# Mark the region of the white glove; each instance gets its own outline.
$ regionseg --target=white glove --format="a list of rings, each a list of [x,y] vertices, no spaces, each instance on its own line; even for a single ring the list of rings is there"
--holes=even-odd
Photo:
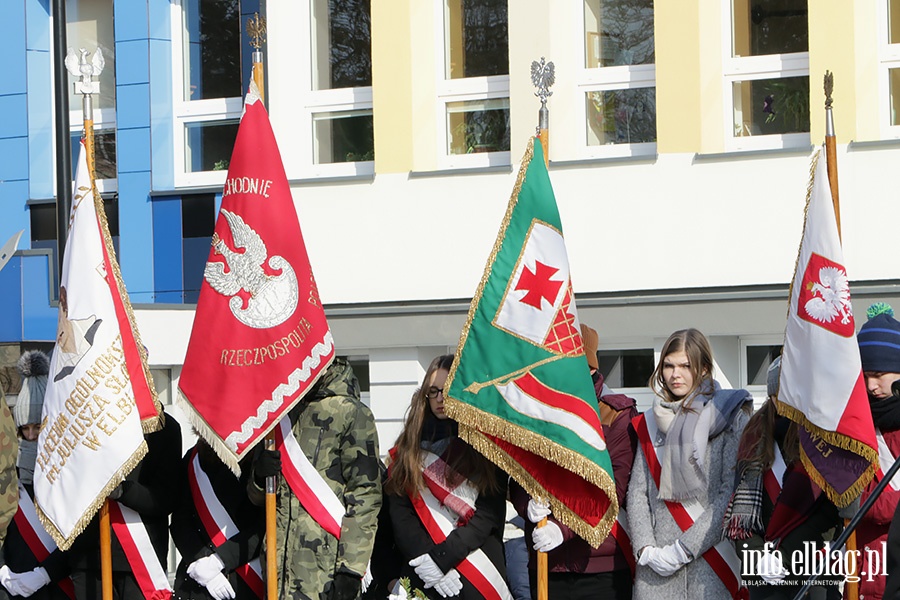
[[[648,566],[659,575],[663,577],[669,577],[689,561],[685,551],[676,543],[663,548],[659,548],[651,546],[646,547],[641,554],[638,564],[644,566]],[[683,557],[684,562],[680,561]]]
[[[542,527],[535,527],[532,533],[533,546],[534,550],[541,552],[548,552],[563,544],[563,535],[559,526],[555,523],[548,520],[546,524]]]
[[[549,503],[541,501],[537,501],[533,498],[529,500],[526,513],[529,520],[533,523],[537,523],[551,514]]]
[[[10,582],[12,574],[8,566],[4,564],[0,569],[0,583],[5,587]]]
[[[418,576],[425,584],[426,589],[433,587],[444,577],[444,574],[431,557],[426,553],[409,561],[409,565],[414,567],[415,571]]]
[[[372,582],[373,581],[373,577],[371,573],[371,565],[370,561],[367,565],[365,573],[362,578],[361,583],[361,592],[365,593]]]
[[[214,553],[210,555],[192,562],[187,569],[188,575],[194,579],[199,584],[204,587],[214,578],[221,573],[224,568],[224,564],[217,554]]]
[[[18,580],[18,574],[10,571],[7,565],[3,565],[0,569],[0,584],[8,591],[10,595],[17,596],[23,596],[23,591],[20,586]]]
[[[46,570],[42,567],[38,567],[30,571],[19,574],[13,574],[12,578],[18,585],[19,591],[18,595],[25,597],[29,597],[50,582],[50,578]]]
[[[207,590],[214,600],[232,600],[236,597],[236,593],[228,580],[223,573],[220,572],[211,579],[205,586]]]
[[[771,584],[779,582],[790,573],[784,567],[780,558],[780,554],[765,552],[760,557],[757,564],[757,573],[762,579]]]
[[[447,598],[457,596],[461,591],[463,587],[459,573],[456,569],[451,569],[443,578],[434,585],[434,589],[440,593],[442,597]]]

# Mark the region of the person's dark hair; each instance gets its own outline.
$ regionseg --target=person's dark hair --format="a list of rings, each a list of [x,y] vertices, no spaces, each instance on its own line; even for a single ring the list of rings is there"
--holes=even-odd
[[[649,386],[663,400],[669,402],[676,402],[682,400],[673,395],[666,385],[663,374],[663,365],[666,357],[676,352],[683,351],[687,355],[693,377],[693,386],[684,398],[685,406],[689,406],[697,390],[706,382],[712,383],[713,375],[713,361],[712,352],[708,339],[697,329],[690,328],[673,332],[663,346],[660,356],[660,360],[650,377]]]
[[[414,393],[406,413],[404,426],[395,445],[395,458],[390,466],[385,484],[385,493],[395,495],[413,495],[423,486],[421,446],[423,428],[427,419],[436,419],[430,408],[430,404],[425,394],[433,379],[435,372],[442,369],[449,371],[453,362],[453,355],[442,355],[435,358],[427,369],[421,385]],[[493,464],[466,443],[464,449],[449,466],[467,478],[480,492],[499,490],[499,485]]]
[[[739,465],[744,470],[751,467],[757,467],[763,471],[771,467],[774,461],[775,429],[778,416],[774,397],[770,396],[757,412],[752,415],[742,433],[738,448],[737,459]],[[782,454],[786,465],[790,465],[800,458],[798,425],[791,421],[787,428],[782,446]]]

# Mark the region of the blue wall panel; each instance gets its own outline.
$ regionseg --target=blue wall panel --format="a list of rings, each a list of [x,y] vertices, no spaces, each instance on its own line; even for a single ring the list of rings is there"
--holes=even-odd
[[[25,340],[36,341],[54,341],[56,337],[58,316],[57,307],[50,307],[50,256],[46,254],[26,255],[23,265],[22,288],[22,312],[23,336]]]
[[[117,87],[124,85],[149,82],[149,45],[147,39],[116,42],[116,81]],[[123,3],[117,2],[117,7]],[[117,17],[116,23],[120,22]]]
[[[150,156],[150,127],[145,128],[118,130],[117,135],[117,155],[118,171],[120,176],[125,173],[146,172],[148,177],[148,186],[143,192],[145,196],[150,190],[149,182]]]
[[[149,84],[134,84],[132,85],[119,85],[116,90],[117,98],[117,128],[121,130],[150,126],[150,109]]]
[[[156,292],[155,302],[163,303],[183,303],[182,284],[182,248],[181,197],[157,197],[152,200],[153,215],[154,285]]]
[[[26,47],[25,26],[25,6],[23,1],[14,1],[0,2],[0,22],[5,24],[4,32],[0,39],[0,56],[4,56],[4,76],[0,78],[0,95],[25,93],[26,87],[25,58]]]
[[[12,138],[0,139],[0,157],[4,157],[0,162],[0,181],[15,180],[23,180],[28,178],[28,140],[24,137],[19,138]]]
[[[51,49],[50,12],[49,0],[24,0],[26,12],[26,37],[28,50],[37,49],[49,51]]]
[[[152,207],[148,194],[150,183],[149,171],[126,173],[120,171],[118,178],[119,200],[120,260],[125,283],[133,303],[153,302]],[[149,142],[148,130],[135,130],[146,133]]]
[[[28,183],[27,180],[7,181],[0,182],[0,245],[4,244],[16,231],[25,230],[19,243],[19,248],[23,249],[29,247],[30,233],[30,216],[26,204],[28,197]]]
[[[22,341],[22,285],[21,281],[22,261],[23,257],[15,254],[0,273],[0,288],[3,292],[0,296],[0,312],[3,316],[0,320],[0,342],[15,342]]]
[[[167,40],[151,39],[150,44],[150,109],[152,145],[152,185],[154,190],[166,190],[174,188],[174,156],[173,137],[174,119],[172,103],[172,43]]]
[[[27,120],[19,117],[27,114],[27,100],[25,94],[16,94],[14,95],[0,95],[0,114],[4,117],[0,119],[0,138],[8,138],[27,137],[28,133]]]
[[[147,0],[117,0],[114,9],[115,19],[114,28],[115,38],[117,42],[136,40],[145,40],[148,35],[148,9]]]

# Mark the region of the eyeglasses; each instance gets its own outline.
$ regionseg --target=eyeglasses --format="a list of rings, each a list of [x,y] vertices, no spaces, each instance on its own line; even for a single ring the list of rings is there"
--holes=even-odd
[[[424,391],[425,396],[428,400],[432,400],[436,398],[439,394],[443,396],[443,389],[433,386]]]

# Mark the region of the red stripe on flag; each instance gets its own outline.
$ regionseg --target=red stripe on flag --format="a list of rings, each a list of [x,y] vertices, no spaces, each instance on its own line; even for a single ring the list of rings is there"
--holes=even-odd
[[[125,307],[118,281],[113,271],[111,258],[107,250],[104,229],[98,216],[97,224],[102,242],[101,247],[103,253],[107,284],[109,288],[114,306],[122,343],[123,351],[136,406],[142,422],[160,416],[153,400],[149,385],[130,319]]]
[[[878,446],[870,418],[871,412],[863,374],[861,370],[835,432],[848,436],[869,446],[877,451]]]
[[[240,576],[256,595],[258,598],[263,599],[266,593],[265,584],[260,575],[247,563],[237,568],[235,571]]]
[[[524,392],[539,402],[568,413],[580,419],[592,427],[603,436],[603,429],[600,425],[600,417],[597,413],[597,409],[577,396],[562,393],[546,386],[529,372],[515,380],[515,384]]]
[[[740,585],[740,579],[736,577],[730,566],[714,547],[703,553],[703,557],[724,584],[734,599],[743,600],[749,597],[749,591]],[[632,422],[636,431],[648,466],[657,488],[659,488],[661,472],[661,467],[649,433],[645,415],[641,414],[634,418]],[[680,503],[664,501],[676,523],[683,532],[690,528],[694,521]]]

